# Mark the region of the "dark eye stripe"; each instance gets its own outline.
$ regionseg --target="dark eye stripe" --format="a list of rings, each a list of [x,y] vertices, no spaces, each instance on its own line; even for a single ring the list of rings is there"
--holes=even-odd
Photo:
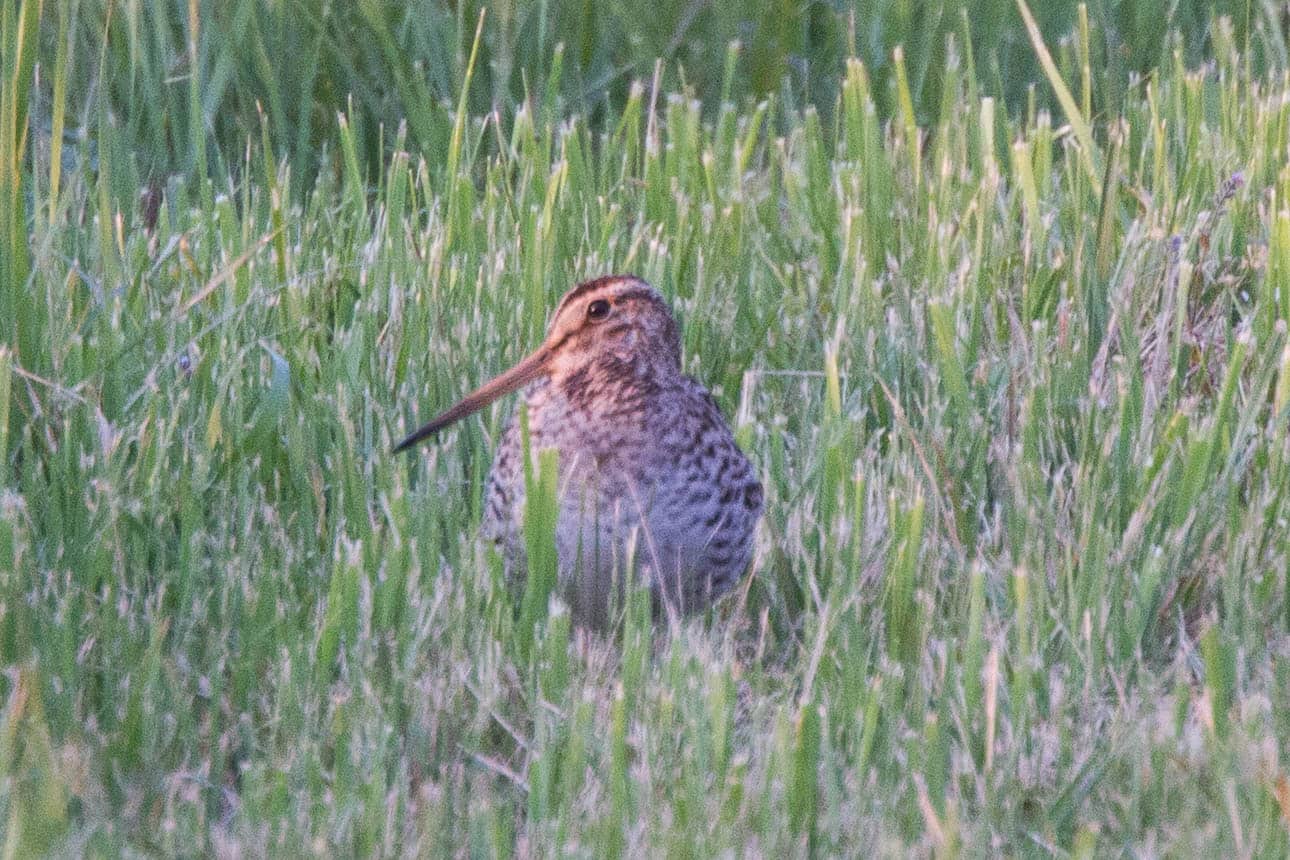
[[[666,309],[668,307],[661,300],[657,293],[650,289],[630,289],[619,292],[615,297],[617,301],[621,302],[637,300],[638,301],[644,301],[656,306]]]
[[[600,277],[581,283],[566,294],[556,309],[556,315],[572,302],[592,291],[612,286],[615,282],[628,281],[639,282],[640,279],[632,275],[620,274],[613,274]]]

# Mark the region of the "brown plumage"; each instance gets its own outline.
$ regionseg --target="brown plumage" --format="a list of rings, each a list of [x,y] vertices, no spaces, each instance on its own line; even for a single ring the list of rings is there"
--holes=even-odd
[[[753,532],[762,510],[762,487],[705,387],[680,372],[680,338],[670,310],[656,289],[634,276],[608,276],[582,283],[569,291],[559,303],[544,342],[536,351],[407,437],[395,450],[405,449],[510,392],[525,387],[532,457],[547,447],[558,450],[558,515],[556,542],[562,591],[578,624],[608,627],[631,546],[638,572],[650,585],[658,610],[683,614],[701,610],[734,587],[750,564]],[[483,534],[500,544],[513,572],[523,570],[524,475],[518,419],[513,416],[504,432],[489,475]]]

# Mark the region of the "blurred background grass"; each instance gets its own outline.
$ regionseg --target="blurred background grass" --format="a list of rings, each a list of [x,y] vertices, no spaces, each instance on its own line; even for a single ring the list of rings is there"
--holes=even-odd
[[[456,105],[464,89],[468,113],[509,119],[526,103],[549,123],[574,113],[601,131],[618,115],[634,80],[652,80],[658,62],[663,92],[683,87],[702,103],[710,120],[719,104],[777,97],[788,107],[814,106],[829,125],[837,101],[843,58],[861,58],[873,79],[875,104],[884,118],[897,110],[892,51],[903,49],[914,116],[923,125],[938,114],[949,53],[971,54],[981,95],[996,96],[1013,113],[1054,105],[1049,88],[1031,89],[1043,77],[1013,0],[905,0],[851,3],[798,0],[751,0],[735,3],[665,0],[648,8],[623,0],[513,0],[499,3],[294,0],[169,0],[64,0],[48,4],[39,37],[44,99],[36,101],[38,127],[49,130],[49,73],[62,40],[67,39],[66,103],[69,154],[113,160],[114,192],[122,199],[174,173],[225,173],[238,163],[248,142],[266,134],[274,155],[290,162],[298,190],[309,187],[325,152],[336,147],[337,115],[349,116],[360,159],[371,173],[388,157],[397,127],[407,122],[409,143],[437,167],[446,149]],[[1230,21],[1229,40],[1255,75],[1286,64],[1285,5],[1263,0],[1095,0],[1087,6],[1094,115],[1117,116],[1126,93],[1177,53],[1185,67],[1198,67],[1214,55],[1217,20]],[[1030,5],[1067,81],[1077,79],[1077,3],[1039,0]],[[467,84],[467,62],[480,19],[482,26],[478,64]],[[110,125],[111,147],[94,131]]]

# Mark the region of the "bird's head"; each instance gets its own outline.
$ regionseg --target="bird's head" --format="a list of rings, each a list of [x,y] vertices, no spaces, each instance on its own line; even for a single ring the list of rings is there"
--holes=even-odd
[[[680,341],[677,326],[670,310],[660,294],[644,280],[631,275],[614,275],[583,282],[567,292],[557,307],[542,346],[510,368],[501,373],[405,438],[394,450],[402,451],[453,423],[480,410],[500,398],[544,377],[557,384],[573,379],[604,378],[643,378],[680,373]]]

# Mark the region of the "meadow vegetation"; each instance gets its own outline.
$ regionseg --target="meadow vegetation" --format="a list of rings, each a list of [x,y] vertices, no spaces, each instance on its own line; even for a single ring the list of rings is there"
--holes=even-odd
[[[0,821],[4,856],[156,854],[512,856],[1098,855],[1285,856],[1290,850],[1290,154],[1289,8],[1278,2],[1035,1],[666,3],[648,17],[624,2],[384,3],[21,0],[0,4]],[[685,369],[710,386],[766,485],[766,512],[747,584],[707,616],[658,631],[637,593],[615,638],[588,641],[534,588],[517,601],[476,536],[484,478],[509,399],[407,458],[389,452],[403,432],[538,344],[553,302],[576,279],[633,271],[663,290],[682,323]],[[530,541],[541,548],[550,497],[537,492]]]

